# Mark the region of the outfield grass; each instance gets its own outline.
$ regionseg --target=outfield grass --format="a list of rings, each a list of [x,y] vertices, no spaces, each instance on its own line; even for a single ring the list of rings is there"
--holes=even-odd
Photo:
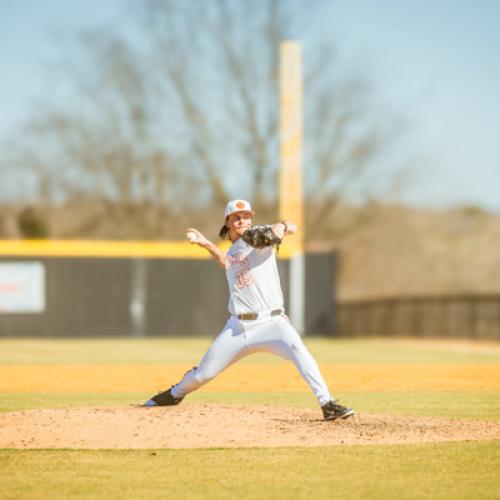
[[[0,499],[17,498],[400,498],[499,498],[500,442],[464,442],[419,445],[351,446],[304,448],[169,450],[0,450]],[[353,390],[346,386],[334,393],[342,401],[362,412],[491,420],[500,420],[500,392],[494,384],[481,385],[481,381],[495,373],[500,363],[500,344],[441,341],[380,340],[335,340],[311,338],[305,341],[320,365],[341,367],[336,380],[354,376],[359,366],[360,387],[374,381],[364,377],[387,373],[387,367],[412,367],[399,376],[420,377],[424,382],[423,390]],[[0,340],[0,375],[13,373],[12,369],[46,367],[38,373],[50,373],[52,367],[86,365],[99,381],[101,367],[122,365],[121,370],[143,366],[148,372],[173,363],[195,364],[210,344],[210,338],[167,339]],[[151,393],[127,389],[113,391],[108,388],[70,391],[55,390],[19,391],[22,382],[12,378],[13,389],[0,393],[0,411],[60,407],[125,405],[144,401]],[[310,391],[214,391],[207,387],[189,396],[184,403],[264,404],[316,408],[316,403]],[[283,374],[282,361],[268,355],[255,355],[240,362],[255,371],[278,369]],[[428,374],[438,373],[441,365],[448,368],[444,386],[432,384]],[[479,384],[472,390],[456,390],[462,380],[472,386],[476,376]],[[238,374],[236,370],[225,374],[229,379]],[[385,378],[380,375],[380,381],[394,380],[394,376]],[[371,367],[364,372],[363,365]]]
[[[213,339],[208,337],[130,339],[129,338],[105,339],[0,339],[0,365],[21,364],[120,364],[197,363],[211,344]],[[500,342],[475,342],[465,341],[397,339],[332,339],[320,337],[306,337],[304,340],[308,348],[319,363],[364,363],[377,364],[381,363],[466,364],[500,363]],[[275,364],[279,358],[265,354],[255,354],[238,362],[244,364]]]
[[[236,449],[113,451],[34,450],[30,451],[0,450],[0,473],[2,488],[2,498],[131,498],[231,498],[248,499],[274,498],[278,499],[301,498],[371,498],[376,499],[399,498],[494,498],[499,496],[498,466],[500,462],[500,448],[497,443],[474,443],[469,442],[411,446],[406,445],[259,449]]]

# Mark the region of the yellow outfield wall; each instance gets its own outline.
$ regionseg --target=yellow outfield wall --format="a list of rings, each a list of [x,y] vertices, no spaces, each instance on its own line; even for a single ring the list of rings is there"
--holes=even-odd
[[[0,366],[0,393],[27,392],[145,392],[163,389],[178,381],[192,366],[187,364],[148,365],[8,365]],[[378,391],[391,390],[500,390],[500,364],[443,364],[439,365],[401,364],[368,365],[360,364],[321,364],[321,371],[332,390]],[[265,392],[284,391],[308,391],[309,389],[293,365],[285,364],[241,365],[232,366],[202,389],[213,392],[236,391],[261,391]]]
[[[102,240],[0,240],[0,256],[11,257],[73,257],[118,258],[137,257],[148,258],[193,259],[211,259],[210,254],[203,248],[185,241],[136,241],[130,240],[124,241]],[[292,245],[282,244],[278,258],[287,259],[293,254]],[[224,250],[229,248],[229,241],[221,242],[218,246]]]
[[[161,258],[180,258],[209,259],[209,255],[206,251],[198,246],[181,241],[149,242],[139,241],[85,240],[0,240],[0,256],[28,256],[51,257],[99,257],[106,258],[128,257]]]

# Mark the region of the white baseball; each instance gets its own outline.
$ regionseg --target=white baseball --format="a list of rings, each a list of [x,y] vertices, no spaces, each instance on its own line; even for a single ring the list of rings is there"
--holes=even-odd
[[[186,233],[186,237],[187,239],[190,243],[194,243],[196,242],[198,238],[196,232],[194,231],[187,231]]]

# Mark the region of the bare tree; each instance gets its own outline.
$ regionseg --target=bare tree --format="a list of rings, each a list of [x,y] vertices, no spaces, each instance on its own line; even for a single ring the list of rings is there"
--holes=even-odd
[[[143,236],[159,235],[164,221],[188,210],[205,209],[211,204],[221,206],[231,197],[250,197],[261,212],[272,213],[276,208],[278,165],[278,89],[279,43],[288,38],[314,40],[308,22],[298,23],[306,15],[304,3],[274,0],[245,1],[225,0],[145,0],[131,5],[136,18],[135,35],[126,37],[118,30],[109,29],[83,35],[80,42],[84,57],[68,71],[77,99],[63,109],[45,109],[32,121],[30,151],[38,152],[25,158],[39,174],[45,198],[99,201],[109,217],[124,224],[131,230],[141,228]],[[330,237],[335,226],[329,219],[352,184],[362,185],[362,179],[385,140],[382,128],[371,123],[365,107],[367,89],[356,75],[350,78],[332,71],[337,57],[331,47],[316,40],[313,48],[305,50],[306,155],[305,160],[308,229],[318,237]],[[146,231],[143,217],[149,208],[156,215]],[[322,4],[313,2],[310,9],[320,9]]]

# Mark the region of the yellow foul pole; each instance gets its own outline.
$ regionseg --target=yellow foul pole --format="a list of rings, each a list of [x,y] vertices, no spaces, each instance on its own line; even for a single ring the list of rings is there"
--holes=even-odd
[[[281,220],[289,220],[297,224],[299,228],[298,234],[287,237],[286,246],[291,254],[290,267],[290,317],[300,334],[304,334],[304,290],[305,266],[303,249],[304,235],[302,166],[303,110],[302,96],[303,92],[301,51],[299,43],[288,41],[283,41],[280,48],[280,155],[281,163],[280,168],[279,211]]]

